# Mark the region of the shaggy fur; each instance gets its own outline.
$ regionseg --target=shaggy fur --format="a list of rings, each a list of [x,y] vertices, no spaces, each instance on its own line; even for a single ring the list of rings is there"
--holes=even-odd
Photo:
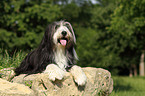
[[[16,75],[23,74],[32,74],[44,72],[43,73],[49,74],[49,80],[50,78],[53,82],[56,79],[60,79],[60,81],[63,77],[65,72],[72,69],[72,73],[73,73],[75,78],[77,78],[76,83],[77,81],[78,85],[84,85],[86,81],[86,77],[84,73],[82,72],[80,67],[79,66],[72,68],[74,64],[76,64],[77,59],[77,55],[74,48],[76,41],[75,37],[71,24],[68,22],[62,21],[58,21],[60,22],[54,22],[47,27],[42,40],[38,48],[28,54],[25,58],[21,63],[20,66],[15,69],[15,71]],[[75,75],[75,70],[80,70]],[[78,76],[80,77],[77,77]]]

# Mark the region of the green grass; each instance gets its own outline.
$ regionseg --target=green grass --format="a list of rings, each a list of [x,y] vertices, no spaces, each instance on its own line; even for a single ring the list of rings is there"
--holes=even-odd
[[[20,51],[16,53],[13,54],[13,56],[10,56],[7,51],[8,50],[4,50],[4,54],[2,54],[4,55],[0,54],[0,69],[12,67],[17,67],[21,62],[26,55],[24,52]],[[1,53],[2,53],[1,49],[0,52]]]
[[[145,77],[121,77],[117,76],[119,77],[115,76],[117,77],[113,77],[114,87],[113,91],[110,96],[145,96]]]

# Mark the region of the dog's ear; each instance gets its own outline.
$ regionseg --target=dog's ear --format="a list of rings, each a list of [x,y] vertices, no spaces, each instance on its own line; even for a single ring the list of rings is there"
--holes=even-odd
[[[53,44],[54,45],[52,40],[54,32],[55,32],[55,23],[51,23],[53,24],[49,24],[45,30],[45,32],[40,44],[39,48],[37,49],[41,49],[45,47],[49,49],[47,50],[51,50],[53,48]]]
[[[72,26],[69,22],[64,22],[64,23],[71,32],[73,36],[74,43],[76,44],[76,39]]]
[[[76,52],[74,48],[73,49],[73,54],[76,61],[79,60]]]
[[[47,42],[51,40],[52,40],[53,35],[55,32],[55,26],[56,26],[55,22],[53,23],[48,25],[46,29],[44,34],[45,38],[44,38],[46,41]]]
[[[76,52],[74,48],[75,47],[71,47],[68,51],[67,49],[67,54],[70,66],[71,65],[73,65],[77,63],[78,59],[77,53]]]

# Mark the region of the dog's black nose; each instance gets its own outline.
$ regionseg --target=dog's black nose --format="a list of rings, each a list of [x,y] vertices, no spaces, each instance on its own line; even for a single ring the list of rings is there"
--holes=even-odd
[[[61,35],[62,34],[64,36],[68,35],[67,34],[67,32],[66,31],[62,31]]]

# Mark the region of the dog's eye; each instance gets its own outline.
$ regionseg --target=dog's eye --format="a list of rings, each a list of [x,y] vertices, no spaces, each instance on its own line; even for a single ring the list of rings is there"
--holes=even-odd
[[[60,26],[61,25],[57,25],[56,24],[55,29],[58,29]]]
[[[71,32],[71,27],[67,24],[65,25]]]

